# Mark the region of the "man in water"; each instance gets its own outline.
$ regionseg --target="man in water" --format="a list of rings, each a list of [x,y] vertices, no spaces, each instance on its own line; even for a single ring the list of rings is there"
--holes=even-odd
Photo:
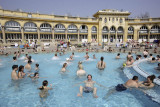
[[[18,80],[18,75],[16,71],[18,70],[18,65],[13,65],[12,67],[12,71],[11,76],[12,80]]]
[[[138,80],[138,76],[134,76],[133,78],[128,80],[125,84],[118,84],[117,87],[116,85],[114,89],[110,89],[106,96],[104,97],[107,98],[112,94],[118,91],[119,92],[127,90],[127,88],[138,88],[139,86]]]
[[[88,80],[83,81],[82,83],[85,83],[85,87],[81,86],[80,87],[79,91],[80,89],[80,93],[77,94],[77,96],[82,97],[83,96],[83,92],[90,93],[88,92],[93,92],[93,96],[94,98],[98,98],[97,93],[96,94],[97,90],[97,89],[98,88],[94,87],[94,84],[97,82],[93,81],[92,80],[92,75],[88,75],[87,78]]]
[[[106,63],[104,61],[103,63],[104,57],[100,57],[102,58],[99,60],[102,60],[97,63],[97,68],[101,70],[104,70],[106,66]]]
[[[31,71],[31,65],[32,61],[28,61],[28,64],[25,65],[25,69],[28,69],[26,70]]]

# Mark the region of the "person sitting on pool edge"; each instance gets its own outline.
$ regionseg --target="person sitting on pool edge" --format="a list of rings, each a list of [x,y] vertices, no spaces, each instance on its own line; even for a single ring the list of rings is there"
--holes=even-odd
[[[13,65],[12,67],[12,71],[11,76],[12,80],[18,80],[18,75],[16,71],[18,70],[18,65]]]
[[[147,81],[143,81],[140,85],[141,88],[152,88],[156,85],[153,83],[154,78],[155,80],[155,75],[151,75],[147,77]]]
[[[103,60],[104,60],[104,57],[102,57],[100,58],[101,62],[100,60],[97,64],[97,68],[101,70],[104,70],[106,66],[106,64]]]
[[[106,94],[105,98],[107,98],[112,94],[116,92],[119,92],[127,90],[127,88],[138,88],[139,86],[138,80],[138,76],[133,76],[133,78],[128,80],[125,84],[119,84],[116,86],[115,87],[115,88],[108,90],[110,91]]]
[[[52,88],[52,84],[50,84],[50,87],[46,87],[48,86],[48,81],[46,80],[44,80],[41,87],[38,88],[41,90],[39,94],[40,97],[43,98],[47,97],[49,95],[48,90],[51,90]]]
[[[118,53],[116,57],[116,59],[120,59],[120,53]]]
[[[90,93],[88,92],[93,92],[93,96],[94,98],[98,98],[97,93],[97,89],[98,88],[94,87],[95,82],[98,86],[100,84],[98,84],[94,81],[92,81],[92,75],[89,74],[87,77],[88,80],[86,80],[80,83],[85,83],[85,87],[81,86],[80,85],[79,91],[80,89],[80,93],[77,94],[78,97],[82,97],[83,96],[83,92]]]
[[[28,61],[28,64],[25,65],[25,69],[28,69],[26,70],[31,71],[31,65],[32,61]]]

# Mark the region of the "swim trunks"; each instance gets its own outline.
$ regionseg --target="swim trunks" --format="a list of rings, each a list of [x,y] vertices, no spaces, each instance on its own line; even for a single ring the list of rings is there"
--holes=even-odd
[[[84,87],[84,92],[89,93],[89,92],[93,92],[93,88],[89,87]]]
[[[115,87],[116,89],[116,91],[121,91],[119,92],[126,90],[127,89],[123,84],[119,84]]]

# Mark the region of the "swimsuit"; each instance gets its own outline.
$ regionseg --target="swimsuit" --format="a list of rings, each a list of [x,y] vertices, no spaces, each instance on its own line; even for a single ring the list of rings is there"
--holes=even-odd
[[[116,89],[116,91],[121,91],[119,92],[126,90],[127,89],[123,84],[119,84],[115,87]]]
[[[93,88],[89,87],[84,87],[84,92],[89,93],[89,92],[93,92]]]

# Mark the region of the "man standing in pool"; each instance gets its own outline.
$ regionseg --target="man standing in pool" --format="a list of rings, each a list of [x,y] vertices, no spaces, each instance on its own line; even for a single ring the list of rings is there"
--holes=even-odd
[[[12,80],[18,80],[18,75],[16,71],[18,70],[18,65],[13,65],[12,68],[13,72],[12,70],[11,76]]]
[[[93,96],[94,98],[98,98],[97,93],[97,88],[95,87],[94,86],[95,83],[100,86],[102,85],[98,84],[94,81],[92,81],[92,75],[89,74],[87,77],[88,80],[86,80],[80,83],[85,83],[85,87],[81,86],[80,87],[79,91],[80,89],[80,93],[77,94],[77,96],[82,97],[83,91],[87,93],[92,92],[93,92]]]

